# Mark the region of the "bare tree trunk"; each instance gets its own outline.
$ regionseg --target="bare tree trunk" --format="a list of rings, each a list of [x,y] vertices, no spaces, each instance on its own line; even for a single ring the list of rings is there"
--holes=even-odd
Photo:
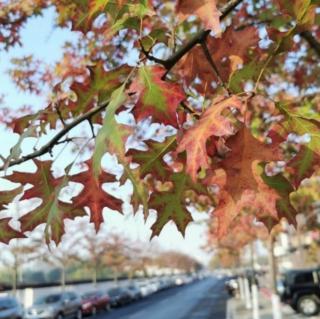
[[[255,270],[255,248],[254,244],[256,243],[252,242],[251,241],[250,248],[250,256],[251,268],[254,273]]]
[[[17,293],[18,276],[18,269],[19,267],[17,261],[15,260],[13,267],[12,284],[12,293],[15,297]]]
[[[65,291],[66,281],[66,270],[64,264],[61,268],[61,290],[64,291]]]
[[[270,235],[269,250],[269,258],[270,272],[271,278],[272,300],[272,307],[273,319],[282,319],[282,315],[281,304],[277,289],[277,265],[276,258],[274,254],[274,248],[276,237],[275,235],[272,231]]]
[[[97,264],[98,263],[94,262],[94,267],[92,277],[92,283],[96,289],[97,286],[97,275],[98,269]]]
[[[118,270],[115,268],[114,267],[113,273],[113,277],[115,285],[118,285]]]
[[[274,294],[277,294],[277,271],[276,258],[274,254],[275,235],[271,233],[270,235],[269,248],[269,264],[270,268],[271,284],[271,289]]]
[[[296,231],[297,235],[298,247],[297,246],[298,256],[297,265],[301,267],[302,266],[305,264],[304,255],[304,251],[302,239],[302,232],[301,227],[298,222]]]

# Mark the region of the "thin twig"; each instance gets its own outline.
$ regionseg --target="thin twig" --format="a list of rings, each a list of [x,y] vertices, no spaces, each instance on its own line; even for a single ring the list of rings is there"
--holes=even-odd
[[[102,103],[95,108],[88,112],[80,116],[70,123],[65,125],[66,126],[51,139],[51,140],[36,151],[33,152],[18,159],[12,161],[5,165],[0,166],[0,171],[4,170],[5,168],[20,164],[40,156],[49,152],[50,153],[55,146],[59,143],[60,139],[64,136],[71,130],[82,122],[89,119],[89,118],[105,109],[109,103],[109,100]]]
[[[194,110],[191,106],[184,102],[181,102],[180,104],[183,109],[188,113],[192,115],[196,118],[198,119],[200,118],[200,114]]]
[[[87,119],[89,123],[90,128],[92,133],[92,137],[95,138],[96,137],[95,133],[94,128],[91,117]]]
[[[202,42],[201,45],[202,48],[206,58],[214,72],[214,73],[217,78],[219,83],[228,93],[230,96],[230,93],[222,78],[216,65],[211,55],[206,42]]]
[[[142,53],[143,53],[148,60],[152,61],[165,66],[166,65],[166,61],[161,59],[157,58],[150,54],[150,51],[147,51],[144,47],[141,41],[139,40],[140,45]]]

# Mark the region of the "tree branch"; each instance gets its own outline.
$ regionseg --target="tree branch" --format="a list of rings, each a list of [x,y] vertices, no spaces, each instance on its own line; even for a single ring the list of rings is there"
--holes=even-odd
[[[109,101],[106,101],[90,111],[80,116],[72,122],[65,125],[63,129],[59,132],[47,143],[38,150],[34,152],[15,160],[10,161],[10,162],[0,166],[0,171],[12,166],[20,164],[40,156],[49,152],[57,145],[62,137],[63,137],[71,130],[83,121],[88,120],[94,115],[102,111],[108,105]],[[166,68],[168,73],[179,60],[195,46],[198,44],[204,43],[206,39],[210,32],[210,30],[202,30],[192,38],[170,57],[166,60],[161,60],[151,56],[147,53],[146,57],[162,65]],[[238,6],[244,0],[230,0],[221,10],[220,20],[222,20]]]
[[[63,129],[59,132],[47,143],[40,148],[40,149],[22,157],[4,164],[5,165],[0,166],[0,172],[7,168],[16,165],[20,164],[45,154],[51,151],[53,147],[59,144],[60,139],[66,135],[72,129],[82,122],[91,118],[91,117],[105,109],[109,103],[109,99],[108,101],[103,102],[95,108],[88,112],[80,116],[70,123],[65,125]]]
[[[164,66],[167,70],[166,75],[170,71],[179,60],[194,47],[198,44],[204,43],[208,35],[210,34],[211,30],[201,30],[187,42],[181,47],[170,57],[166,60],[162,60],[149,55],[150,54],[146,55],[147,58]],[[230,0],[226,5],[222,7],[221,12],[220,21],[226,18],[243,0]]]
[[[301,37],[305,39],[309,44],[312,49],[314,49],[319,58],[320,56],[320,44],[312,34],[310,31],[304,31],[300,33]]]

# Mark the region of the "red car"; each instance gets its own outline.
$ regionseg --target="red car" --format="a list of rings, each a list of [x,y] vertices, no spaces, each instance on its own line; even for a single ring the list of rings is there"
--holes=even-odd
[[[83,294],[81,298],[82,302],[82,313],[85,315],[94,315],[100,310],[110,311],[110,300],[109,296],[105,293],[98,291],[92,291],[94,292],[90,292]]]

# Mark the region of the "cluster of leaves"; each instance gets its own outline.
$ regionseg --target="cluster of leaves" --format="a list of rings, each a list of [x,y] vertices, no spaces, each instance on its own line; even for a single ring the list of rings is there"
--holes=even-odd
[[[168,221],[173,221],[183,234],[192,217],[191,212],[194,208],[209,211],[211,218],[211,235],[229,245],[231,233],[240,246],[274,226],[283,218],[294,224],[296,212],[290,201],[290,194],[298,188],[303,179],[312,175],[320,154],[319,81],[319,44],[320,32],[317,0],[232,0],[228,1],[208,0],[127,0],[57,0],[45,1],[29,0],[28,6],[5,4],[0,6],[0,25],[6,25],[6,35],[2,40],[7,49],[16,42],[19,29],[28,18],[49,6],[55,7],[58,16],[57,25],[69,27],[80,36],[77,45],[66,44],[64,57],[48,75],[40,77],[53,89],[47,106],[37,112],[13,119],[7,125],[21,137],[8,157],[4,157],[2,168],[6,173],[10,167],[32,160],[37,165],[34,173],[16,171],[4,179],[21,184],[16,190],[0,193],[0,201],[2,208],[24,190],[23,199],[41,198],[42,204],[21,217],[21,233],[8,228],[8,219],[0,220],[1,240],[6,241],[33,229],[41,223],[46,223],[46,237],[58,243],[64,231],[63,220],[89,213],[97,231],[103,220],[103,208],[122,211],[122,201],[104,191],[103,183],[113,183],[117,178],[101,167],[105,153],[114,154],[122,168],[121,185],[129,180],[133,187],[131,202],[135,212],[142,207],[146,217],[150,209],[157,211],[157,221],[152,225],[153,235],[158,235]],[[72,175],[68,166],[63,177],[55,178],[51,171],[53,160],[41,161],[39,157],[52,151],[56,145],[63,143],[77,144],[73,137],[68,137],[69,132],[85,121],[89,121],[94,137],[86,148],[87,160],[75,155],[76,160],[85,163],[85,170]],[[57,134],[39,149],[24,155],[20,145],[25,138],[34,137],[40,139],[53,130]],[[11,72],[17,84],[26,83],[29,89],[35,87],[32,81],[39,79],[33,66],[28,71],[23,64],[23,72]],[[61,200],[62,192],[69,182],[82,184],[83,189],[67,203]],[[135,53],[139,58],[134,65],[126,65],[127,57]],[[157,135],[150,137],[151,123],[158,123]],[[135,119],[125,124],[120,123],[118,114]],[[10,12],[22,18],[12,20]],[[133,139],[138,141],[139,147],[134,147]]]

